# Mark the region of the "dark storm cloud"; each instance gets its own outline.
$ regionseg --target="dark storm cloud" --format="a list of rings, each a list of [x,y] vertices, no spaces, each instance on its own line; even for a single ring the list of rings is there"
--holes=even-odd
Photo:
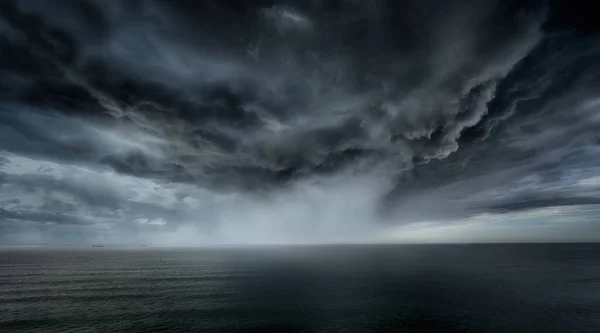
[[[511,212],[522,210],[527,210],[537,208],[565,206],[588,205],[599,205],[600,201],[597,197],[575,196],[571,197],[549,196],[545,197],[539,196],[527,196],[512,198],[510,202],[500,202],[489,207],[492,211]]]
[[[66,4],[40,12],[38,5],[20,4],[14,11],[36,23],[40,30],[60,29],[64,38],[44,39],[32,34],[27,20],[13,23],[18,31],[22,25],[27,42],[39,48],[38,56],[67,73],[51,89],[62,86],[68,91],[54,91],[52,95],[69,96],[84,88],[75,99],[91,95],[113,116],[126,118],[143,128],[182,142],[173,156],[176,165],[198,177],[222,173],[236,181],[244,181],[230,176],[248,170],[262,182],[288,178],[293,175],[333,168],[348,158],[376,155],[400,155],[399,163],[406,163],[413,156],[420,159],[444,158],[456,149],[461,130],[474,125],[485,112],[485,105],[492,97],[497,83],[539,39],[539,19],[519,12],[510,22],[494,11],[506,9],[477,3],[462,8],[443,8],[426,3],[410,5],[411,10],[427,20],[412,22],[404,11],[393,12],[406,19],[406,26],[395,32],[391,26],[399,17],[363,11],[362,5],[349,4],[346,12],[339,13],[342,8],[321,8],[318,4],[295,10],[293,6],[273,7],[256,12],[257,8],[240,8],[244,17],[255,17],[250,29],[260,40],[233,23],[227,36],[221,35],[228,17],[216,27],[201,25],[175,5],[146,2],[140,11],[128,5],[113,4],[98,11],[115,14],[113,32],[96,42],[75,35],[91,29],[75,29],[90,23],[82,20],[67,25],[56,20],[70,7]],[[285,135],[307,143],[301,147],[280,143],[279,133],[261,135],[267,125],[287,127]],[[203,18],[213,11],[231,12],[225,3],[207,2],[189,9]],[[176,34],[182,29],[171,20],[178,17],[188,22],[203,50]],[[252,42],[267,55],[256,64],[240,54]],[[89,61],[104,61],[101,74],[89,68]],[[194,160],[209,153],[214,161],[200,165]],[[67,59],[61,54],[78,44],[80,49]],[[128,170],[126,161],[110,160],[122,171]],[[26,94],[38,99],[45,93],[34,86],[34,91]],[[406,91],[406,80],[414,80],[413,87]],[[185,86],[174,91],[168,86],[178,86],[182,80]],[[289,36],[296,24],[300,35]],[[162,21],[165,26],[160,32],[154,25]],[[87,58],[77,59],[76,54],[86,54]],[[449,55],[461,61],[448,62]],[[271,32],[273,20],[279,28]],[[317,33],[327,27],[328,34]],[[397,32],[407,38],[399,40]]]
[[[87,222],[126,226],[143,225],[195,225],[210,229],[220,226],[231,232],[228,221],[244,217],[273,231],[281,228],[299,234],[309,229],[319,234],[318,224],[359,232],[360,218],[373,225],[385,220],[395,224],[432,220],[457,220],[487,213],[505,213],[559,206],[593,205],[595,188],[576,186],[594,175],[600,118],[595,115],[598,81],[598,38],[587,16],[573,22],[573,8],[558,1],[543,4],[490,1],[449,2],[429,1],[197,1],[27,1],[3,1],[0,13],[0,137],[2,186],[21,189],[42,188],[44,193],[62,193],[86,205],[86,212],[71,203],[60,206],[60,199],[36,194],[55,205],[52,209],[37,201],[34,208],[3,194],[4,219],[40,220],[52,213]],[[104,187],[71,177],[68,169],[106,180]],[[32,166],[46,163],[61,171],[50,176],[36,174]],[[344,198],[366,210],[353,217],[347,216]],[[32,165],[31,170],[19,172],[20,164]]]

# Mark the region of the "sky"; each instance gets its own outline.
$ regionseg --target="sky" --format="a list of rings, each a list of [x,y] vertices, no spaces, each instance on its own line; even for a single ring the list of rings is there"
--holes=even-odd
[[[313,0],[207,1],[159,0],[11,0],[0,2],[0,244],[136,244],[181,245],[346,243],[547,242],[600,241],[600,36],[592,5],[570,1],[477,1]]]

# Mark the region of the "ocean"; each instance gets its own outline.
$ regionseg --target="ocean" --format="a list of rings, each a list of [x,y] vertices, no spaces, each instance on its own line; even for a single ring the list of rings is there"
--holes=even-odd
[[[0,248],[0,332],[270,332],[600,332],[600,244],[506,244],[502,245],[360,245],[243,247],[235,248],[76,248],[8,248]]]

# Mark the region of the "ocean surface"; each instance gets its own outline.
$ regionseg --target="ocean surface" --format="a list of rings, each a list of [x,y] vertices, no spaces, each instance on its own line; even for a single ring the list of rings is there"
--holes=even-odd
[[[365,332],[600,332],[600,244],[532,244],[528,245],[399,245],[264,247],[196,249],[136,248],[0,248],[0,332]]]

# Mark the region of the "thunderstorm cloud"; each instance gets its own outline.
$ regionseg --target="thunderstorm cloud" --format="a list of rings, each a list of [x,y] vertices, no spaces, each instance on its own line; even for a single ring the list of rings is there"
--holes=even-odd
[[[10,0],[0,2],[0,244],[83,243],[154,244],[215,244],[416,241],[579,241],[600,240],[600,117],[600,39],[591,8],[574,8],[566,2],[450,1],[263,0],[259,1],[101,0]]]

